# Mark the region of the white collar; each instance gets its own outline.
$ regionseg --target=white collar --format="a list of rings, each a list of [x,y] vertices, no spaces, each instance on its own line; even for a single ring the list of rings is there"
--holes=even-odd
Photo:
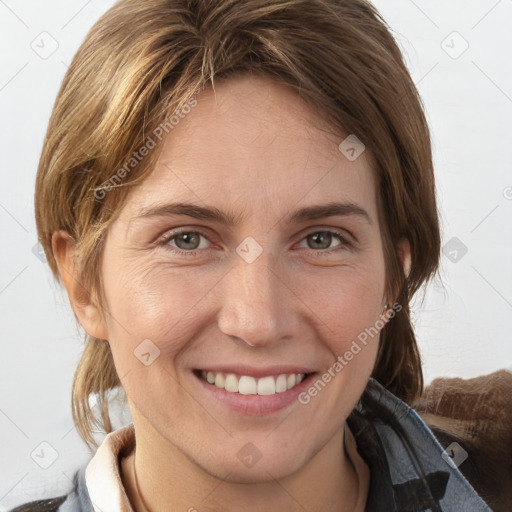
[[[85,471],[85,483],[95,512],[134,512],[132,508],[121,479],[120,468],[120,455],[126,456],[133,447],[135,440],[135,434],[133,424],[132,424],[107,435],[88,464]]]

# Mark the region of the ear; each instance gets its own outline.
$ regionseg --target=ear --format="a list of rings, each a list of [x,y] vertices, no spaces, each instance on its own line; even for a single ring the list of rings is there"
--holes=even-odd
[[[75,240],[65,231],[55,231],[52,236],[52,249],[58,268],[60,277],[66,289],[70,302],[72,308],[78,320],[82,326],[89,335],[99,339],[108,340],[108,336],[101,309],[93,300],[89,291],[81,282],[77,274],[74,261],[75,249]]]
[[[406,238],[402,238],[398,243],[397,247],[399,255],[401,261],[405,276],[408,277],[410,273],[411,265],[411,254],[410,243]]]

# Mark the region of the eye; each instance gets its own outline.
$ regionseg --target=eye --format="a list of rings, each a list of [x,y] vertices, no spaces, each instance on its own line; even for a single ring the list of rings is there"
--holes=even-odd
[[[324,230],[320,231],[313,232],[306,236],[303,240],[305,240],[308,245],[308,248],[313,249],[318,249],[325,250],[330,248],[333,241],[339,241],[334,247],[346,248],[346,246],[350,246],[350,244],[346,238],[340,233],[335,231]]]
[[[183,254],[192,255],[196,253],[196,250],[207,248],[204,243],[201,243],[201,238],[207,240],[206,236],[197,231],[182,231],[169,233],[159,242],[160,244],[175,247],[179,253]]]

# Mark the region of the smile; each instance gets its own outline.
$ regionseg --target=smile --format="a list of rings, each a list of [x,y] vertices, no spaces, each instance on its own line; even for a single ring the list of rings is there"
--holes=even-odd
[[[202,370],[199,375],[203,380],[216,387],[224,390],[230,393],[236,393],[246,395],[272,395],[285,392],[293,388],[302,382],[309,374],[300,373],[282,374],[257,378],[245,375],[238,376],[232,373],[215,372]]]

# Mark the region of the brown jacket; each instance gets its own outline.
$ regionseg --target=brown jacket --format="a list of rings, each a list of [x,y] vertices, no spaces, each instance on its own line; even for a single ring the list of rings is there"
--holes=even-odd
[[[491,374],[471,379],[451,378],[437,378],[426,389],[414,407],[436,436],[445,449],[453,442],[458,443],[467,454],[467,458],[460,464],[459,469],[493,510],[497,512],[512,512],[512,373],[501,370]]]

